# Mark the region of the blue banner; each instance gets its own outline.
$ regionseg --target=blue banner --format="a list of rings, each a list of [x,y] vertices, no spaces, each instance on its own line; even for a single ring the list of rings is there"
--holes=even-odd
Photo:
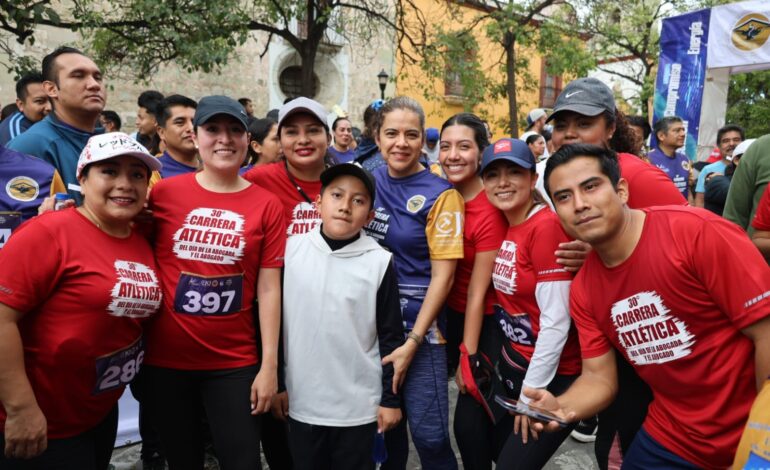
[[[663,20],[660,41],[660,54],[658,74],[656,80],[653,108],[653,123],[665,116],[678,116],[684,120],[687,131],[684,151],[691,161],[695,160],[696,156],[703,91],[706,73],[708,33],[711,9],[704,9]],[[652,147],[657,144],[653,134]]]

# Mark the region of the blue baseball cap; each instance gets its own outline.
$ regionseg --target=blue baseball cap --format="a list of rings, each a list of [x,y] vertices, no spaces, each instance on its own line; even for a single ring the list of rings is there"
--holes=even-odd
[[[482,157],[481,170],[482,174],[494,161],[504,160],[509,161],[514,164],[529,170],[535,167],[536,163],[534,155],[526,143],[518,139],[502,138],[484,149]]]
[[[429,142],[436,142],[438,141],[440,137],[439,130],[436,128],[431,127],[426,129],[426,141]]]

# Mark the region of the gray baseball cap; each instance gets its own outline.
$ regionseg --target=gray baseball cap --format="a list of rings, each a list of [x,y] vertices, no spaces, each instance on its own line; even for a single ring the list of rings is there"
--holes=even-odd
[[[329,128],[327,118],[327,113],[324,107],[316,101],[306,97],[299,97],[290,101],[282,106],[279,111],[278,123],[279,129],[287,118],[298,113],[304,113],[313,115],[321,122],[328,131]]]
[[[231,116],[237,120],[246,128],[248,128],[248,116],[240,103],[229,97],[220,95],[205,96],[199,101],[196,110],[193,120],[193,124],[197,127],[207,122],[213,117],[221,114]]]
[[[592,77],[575,79],[565,87],[557,98],[553,111],[547,119],[547,122],[553,120],[556,115],[563,111],[570,111],[587,116],[596,116],[606,111],[610,112],[614,114],[616,106],[613,94],[609,87],[599,80]]]

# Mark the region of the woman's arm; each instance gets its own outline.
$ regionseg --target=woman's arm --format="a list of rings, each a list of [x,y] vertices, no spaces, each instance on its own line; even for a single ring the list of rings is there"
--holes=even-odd
[[[259,317],[262,347],[261,367],[252,385],[251,394],[252,414],[264,413],[270,410],[272,399],[277,391],[277,365],[280,322],[281,296],[281,268],[260,268],[257,284],[257,297],[259,301]]]
[[[10,458],[32,458],[42,453],[47,447],[47,421],[39,407],[25,370],[23,348],[17,322],[22,318],[22,313],[0,302],[0,372],[0,400],[7,414],[4,432],[5,442],[5,455]]]
[[[471,276],[468,287],[468,292],[465,315],[464,326],[463,341],[469,354],[475,354],[477,351],[483,322],[486,294],[489,288],[496,257],[497,250],[476,253]]]

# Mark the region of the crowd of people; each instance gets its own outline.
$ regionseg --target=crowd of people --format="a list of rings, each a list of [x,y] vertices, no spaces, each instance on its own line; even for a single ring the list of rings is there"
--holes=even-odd
[[[552,108],[528,112],[526,134],[494,141],[487,123],[471,112],[449,116],[440,128],[428,128],[421,104],[406,96],[374,101],[365,109],[360,133],[351,116],[331,116],[320,103],[305,97],[293,98],[263,118],[254,117],[252,101],[221,96],[191,97],[148,91],[139,95],[135,135],[122,133],[120,115],[106,109],[106,87],[99,67],[79,50],[61,46],[42,60],[41,74],[22,78],[17,87],[17,112],[0,122],[0,254],[0,303],[0,469],[108,469],[117,430],[118,400],[127,385],[139,403],[143,469],[202,470],[207,441],[223,470],[261,469],[261,447],[270,469],[406,469],[411,439],[424,469],[458,469],[452,434],[464,469],[541,469],[571,433],[593,441],[600,469],[760,468],[770,466],[767,377],[770,373],[770,207],[770,134],[747,140],[741,127],[729,124],[719,130],[712,164],[694,164],[680,151],[685,139],[684,121],[674,115],[650,124],[620,112],[610,89],[596,78],[578,78],[565,86]],[[450,404],[447,379],[454,379],[460,393]]]

